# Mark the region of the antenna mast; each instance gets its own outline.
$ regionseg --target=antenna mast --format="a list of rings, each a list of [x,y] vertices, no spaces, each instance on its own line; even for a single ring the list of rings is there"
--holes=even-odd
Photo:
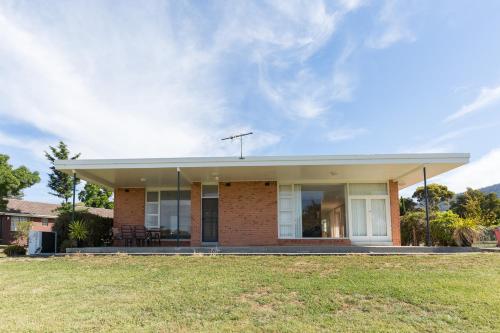
[[[239,134],[231,136],[221,139],[222,140],[226,140],[230,139],[232,140],[238,138],[240,138],[240,159],[244,159],[243,154],[243,137],[249,135],[253,134],[253,132],[249,132],[247,133]]]

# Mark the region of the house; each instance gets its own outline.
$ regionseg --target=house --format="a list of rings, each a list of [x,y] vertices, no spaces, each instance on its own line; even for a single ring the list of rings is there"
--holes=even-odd
[[[6,211],[0,212],[0,244],[9,244],[16,239],[15,238],[14,234],[17,230],[17,224],[20,222],[28,221],[32,222],[32,230],[37,231],[51,231],[58,214],[57,209],[61,206],[58,204],[45,203],[13,199],[8,199],[7,207]],[[89,212],[104,217],[113,217],[113,210],[100,208],[89,208],[78,206],[77,209],[88,209]]]
[[[233,246],[326,245],[370,244],[375,245],[400,245],[399,190],[422,181],[424,167],[427,177],[434,177],[469,162],[469,154],[393,154],[387,155],[277,156],[236,158],[221,157],[151,159],[122,159],[62,160],[56,162],[56,169],[114,190],[114,227],[119,228],[125,225],[144,226],[149,229],[160,230],[162,245],[175,245],[178,240],[182,246],[202,246],[206,245]]]

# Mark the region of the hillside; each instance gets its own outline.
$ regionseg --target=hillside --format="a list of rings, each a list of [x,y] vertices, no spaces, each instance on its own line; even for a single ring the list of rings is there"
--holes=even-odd
[[[500,183],[492,185],[479,189],[480,191],[487,194],[488,193],[496,193],[499,198],[500,196]]]

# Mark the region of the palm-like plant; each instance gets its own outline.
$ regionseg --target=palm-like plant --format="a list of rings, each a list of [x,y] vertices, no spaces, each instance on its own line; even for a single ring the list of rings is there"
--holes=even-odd
[[[88,228],[85,222],[81,220],[77,220],[72,222],[71,222],[69,226],[69,237],[72,239],[77,241],[78,245],[79,247],[81,243],[81,242],[87,239],[89,232]]]
[[[459,219],[455,221],[453,225],[454,227],[453,238],[458,246],[463,246],[468,247],[472,246],[473,243],[479,239],[482,229],[478,223],[476,219],[470,218],[463,219]]]

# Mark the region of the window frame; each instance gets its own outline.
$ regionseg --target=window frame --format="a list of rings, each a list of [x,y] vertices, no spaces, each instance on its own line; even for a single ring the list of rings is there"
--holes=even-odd
[[[277,231],[278,239],[295,240],[345,240],[349,239],[350,229],[350,218],[348,213],[346,212],[350,211],[350,204],[348,198],[348,191],[347,182],[341,182],[337,181],[333,182],[320,182],[298,181],[289,181],[285,182],[277,182]],[[342,237],[280,237],[280,213],[281,209],[280,204],[280,186],[292,186],[292,203],[295,199],[295,186],[299,185],[301,186],[314,185],[344,185],[345,210],[344,215],[346,223],[346,236]],[[297,216],[295,206],[292,206],[292,219],[296,224]]]
[[[161,191],[177,192],[177,187],[171,186],[168,187],[155,187],[145,188],[144,203],[145,201],[144,212],[145,217],[144,220],[144,225],[147,230],[151,228],[156,228],[161,229]],[[157,214],[147,214],[147,195],[152,192],[156,192],[158,196],[157,205],[158,206],[157,210]],[[157,227],[148,227],[146,224],[148,215],[157,216]],[[182,186],[178,189],[181,191],[189,191],[190,195],[190,204],[192,204],[191,199],[191,194],[192,190],[190,186]],[[176,241],[176,239],[168,238],[161,238],[162,241]],[[188,240],[188,242],[191,238],[179,238],[179,240],[185,241]],[[191,229],[191,221],[190,222],[190,227]],[[192,236],[190,229],[190,235]],[[190,213],[191,215],[191,210]]]

